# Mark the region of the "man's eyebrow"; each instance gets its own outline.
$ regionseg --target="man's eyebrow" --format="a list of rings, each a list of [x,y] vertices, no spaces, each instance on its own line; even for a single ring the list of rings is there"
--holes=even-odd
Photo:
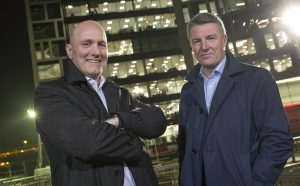
[[[90,39],[85,39],[80,42],[92,42],[92,40]]]

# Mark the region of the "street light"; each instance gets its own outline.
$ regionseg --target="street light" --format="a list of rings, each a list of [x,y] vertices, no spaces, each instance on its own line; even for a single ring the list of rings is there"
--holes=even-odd
[[[29,109],[28,108],[27,113],[29,117],[29,118],[34,119],[35,119],[36,115],[36,113],[33,109]]]
[[[298,21],[300,14],[300,6],[292,6],[294,7],[287,8],[283,14],[282,19],[284,24],[285,24],[293,31],[295,35],[300,36],[300,25],[295,23],[299,22]]]
[[[42,150],[41,139],[39,133],[37,133],[37,137],[38,149],[38,168],[41,168],[42,166]],[[34,120],[35,120],[36,116],[36,111],[35,113],[34,109],[28,109],[27,112],[28,117]]]
[[[27,148],[27,145],[28,141],[27,140],[23,140],[23,145],[24,143],[25,148]]]

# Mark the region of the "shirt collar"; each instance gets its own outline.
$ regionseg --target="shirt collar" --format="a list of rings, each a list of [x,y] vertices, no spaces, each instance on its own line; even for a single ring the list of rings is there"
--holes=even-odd
[[[89,84],[91,84],[94,88],[94,85],[97,85],[97,81],[89,77],[85,76],[85,77]],[[103,84],[105,83],[106,79],[104,76],[100,76],[100,85],[95,87],[102,88]]]
[[[210,77],[214,76],[215,75],[217,74],[215,73],[219,73],[221,75],[223,73],[226,62],[226,54],[222,60],[213,71]],[[201,65],[200,72],[201,76],[204,77],[205,77],[203,72],[203,68]]]

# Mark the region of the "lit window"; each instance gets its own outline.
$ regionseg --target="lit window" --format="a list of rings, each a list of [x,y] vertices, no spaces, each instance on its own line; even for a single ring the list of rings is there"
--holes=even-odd
[[[57,78],[61,76],[61,73],[60,66],[57,62],[56,64],[42,65],[38,65],[38,71],[39,79],[42,80]]]
[[[267,19],[263,19],[265,20],[260,20],[257,24],[258,28],[263,29],[261,28],[266,28],[269,24],[269,20]]]
[[[203,4],[199,4],[199,12],[202,13],[208,12],[207,8],[205,3],[201,3]]]
[[[236,46],[238,51],[238,55],[247,55],[256,53],[255,45],[252,38],[248,38],[250,39],[247,39],[236,41]]]
[[[267,69],[269,72],[271,70],[270,65],[268,61],[268,59],[263,59],[261,60],[257,60],[252,62],[252,65],[263,68]]]
[[[290,41],[287,35],[284,31],[280,31],[275,34],[280,48],[281,47],[282,47],[286,44],[290,42]]]
[[[272,34],[270,33],[264,35],[266,43],[268,49],[273,50],[275,49],[275,46]]]
[[[291,57],[290,57],[287,55],[281,55],[283,56],[279,56],[273,59],[273,63],[275,71],[278,72],[283,72],[292,67],[292,62]]]
[[[241,3],[236,3],[236,6],[245,6],[245,3],[243,2]]]
[[[234,47],[232,42],[228,42],[228,47],[231,53],[235,54]]]
[[[172,1],[170,1],[168,2],[167,3],[168,6],[172,6]]]

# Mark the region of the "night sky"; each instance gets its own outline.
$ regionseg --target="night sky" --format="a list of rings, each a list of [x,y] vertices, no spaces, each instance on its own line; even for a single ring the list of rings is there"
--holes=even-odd
[[[1,78],[0,124],[0,152],[2,152],[17,147],[22,147],[24,139],[28,140],[28,145],[36,145],[36,132],[34,122],[26,116],[27,109],[33,107],[33,99],[34,89],[30,53],[28,41],[28,37],[25,8],[23,0],[20,1],[6,1],[3,7],[7,11],[1,11],[1,45],[1,66],[0,70]],[[11,12],[8,15],[7,12]]]

